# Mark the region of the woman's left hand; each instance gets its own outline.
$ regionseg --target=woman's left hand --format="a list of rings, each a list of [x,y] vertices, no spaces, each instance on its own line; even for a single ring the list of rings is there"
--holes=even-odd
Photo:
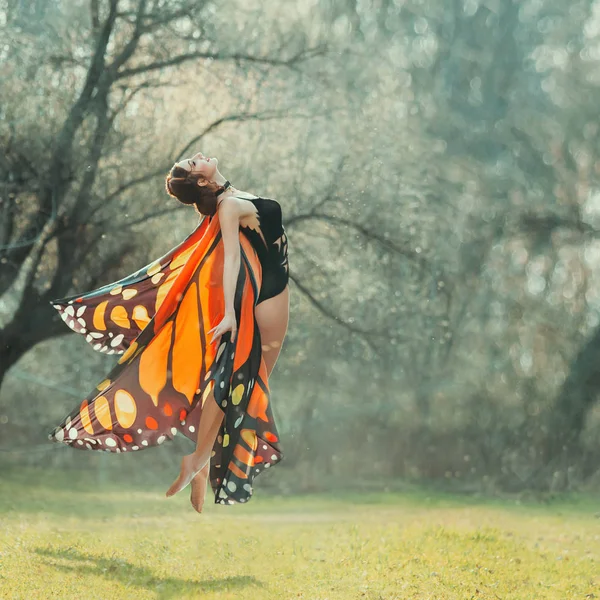
[[[217,338],[227,331],[231,331],[231,341],[234,342],[236,337],[237,329],[237,325],[235,315],[227,312],[223,318],[220,323],[207,332],[209,336],[213,331],[214,333],[210,343],[215,342]]]

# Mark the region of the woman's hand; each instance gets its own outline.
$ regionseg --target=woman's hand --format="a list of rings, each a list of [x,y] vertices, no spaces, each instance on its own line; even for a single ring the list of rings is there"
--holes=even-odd
[[[213,336],[210,342],[211,344],[216,341],[217,338],[227,331],[231,331],[231,341],[234,343],[237,332],[237,325],[236,318],[234,313],[226,313],[220,323],[211,329],[208,333],[209,336],[213,332],[214,332]]]

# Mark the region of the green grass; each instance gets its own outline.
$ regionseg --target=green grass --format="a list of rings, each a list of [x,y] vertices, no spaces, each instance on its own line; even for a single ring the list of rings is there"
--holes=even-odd
[[[216,506],[208,496],[204,513],[198,516],[188,503],[189,488],[171,499],[163,497],[168,485],[108,483],[99,490],[93,475],[80,472],[27,471],[3,473],[0,483],[0,599],[116,599],[305,599],[309,600],[392,599],[600,599],[600,506],[590,497],[559,498],[542,504],[468,498],[416,490],[403,493],[334,494],[288,497],[267,496],[257,479],[256,495],[248,505]]]

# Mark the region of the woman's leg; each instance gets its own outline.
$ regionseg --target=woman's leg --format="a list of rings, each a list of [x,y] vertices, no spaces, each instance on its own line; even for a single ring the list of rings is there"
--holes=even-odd
[[[192,453],[183,457],[179,476],[170,487],[166,494],[168,498],[187,486],[198,474],[205,484],[210,458],[210,454],[223,419],[225,413],[217,406],[212,390],[207,396],[203,406],[198,425],[196,450]],[[198,499],[192,498],[192,503],[197,511]]]
[[[201,414],[198,425],[197,444],[196,449],[193,454],[196,458],[197,466],[202,467],[209,461],[214,442],[224,417],[223,411],[218,407],[212,391],[207,396]]]
[[[195,452],[184,457],[182,461],[182,471],[167,493],[168,497],[184,487],[191,481],[192,485],[191,502],[195,509],[200,513],[203,504],[206,487],[206,481],[209,473],[210,455],[224,415],[217,405],[212,392],[207,397],[198,426],[197,446]],[[289,284],[278,295],[263,301],[255,307],[255,314],[261,338],[262,349],[268,377],[271,373],[279,356],[286,333],[289,321]],[[197,472],[190,480],[190,469]]]
[[[289,285],[287,285],[281,293],[258,304],[255,308],[255,314],[260,333],[264,360],[265,360],[268,378],[270,376],[280,353],[283,342],[287,331],[289,320]]]
[[[201,513],[205,497],[207,485],[207,481],[210,470],[210,453],[219,430],[224,414],[218,407],[211,391],[206,400],[198,426],[198,434],[196,452],[201,458],[205,453],[207,447],[209,455],[208,459],[201,470],[195,475],[191,482],[191,488],[190,501],[193,507],[197,512]],[[213,406],[219,412],[217,413],[213,410]]]

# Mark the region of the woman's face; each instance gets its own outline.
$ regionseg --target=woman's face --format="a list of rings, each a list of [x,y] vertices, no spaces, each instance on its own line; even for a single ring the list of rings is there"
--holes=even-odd
[[[217,170],[218,162],[218,158],[210,158],[205,156],[200,152],[199,152],[190,158],[184,159],[175,165],[191,172],[193,175],[201,175],[205,180],[214,181],[214,176]]]

